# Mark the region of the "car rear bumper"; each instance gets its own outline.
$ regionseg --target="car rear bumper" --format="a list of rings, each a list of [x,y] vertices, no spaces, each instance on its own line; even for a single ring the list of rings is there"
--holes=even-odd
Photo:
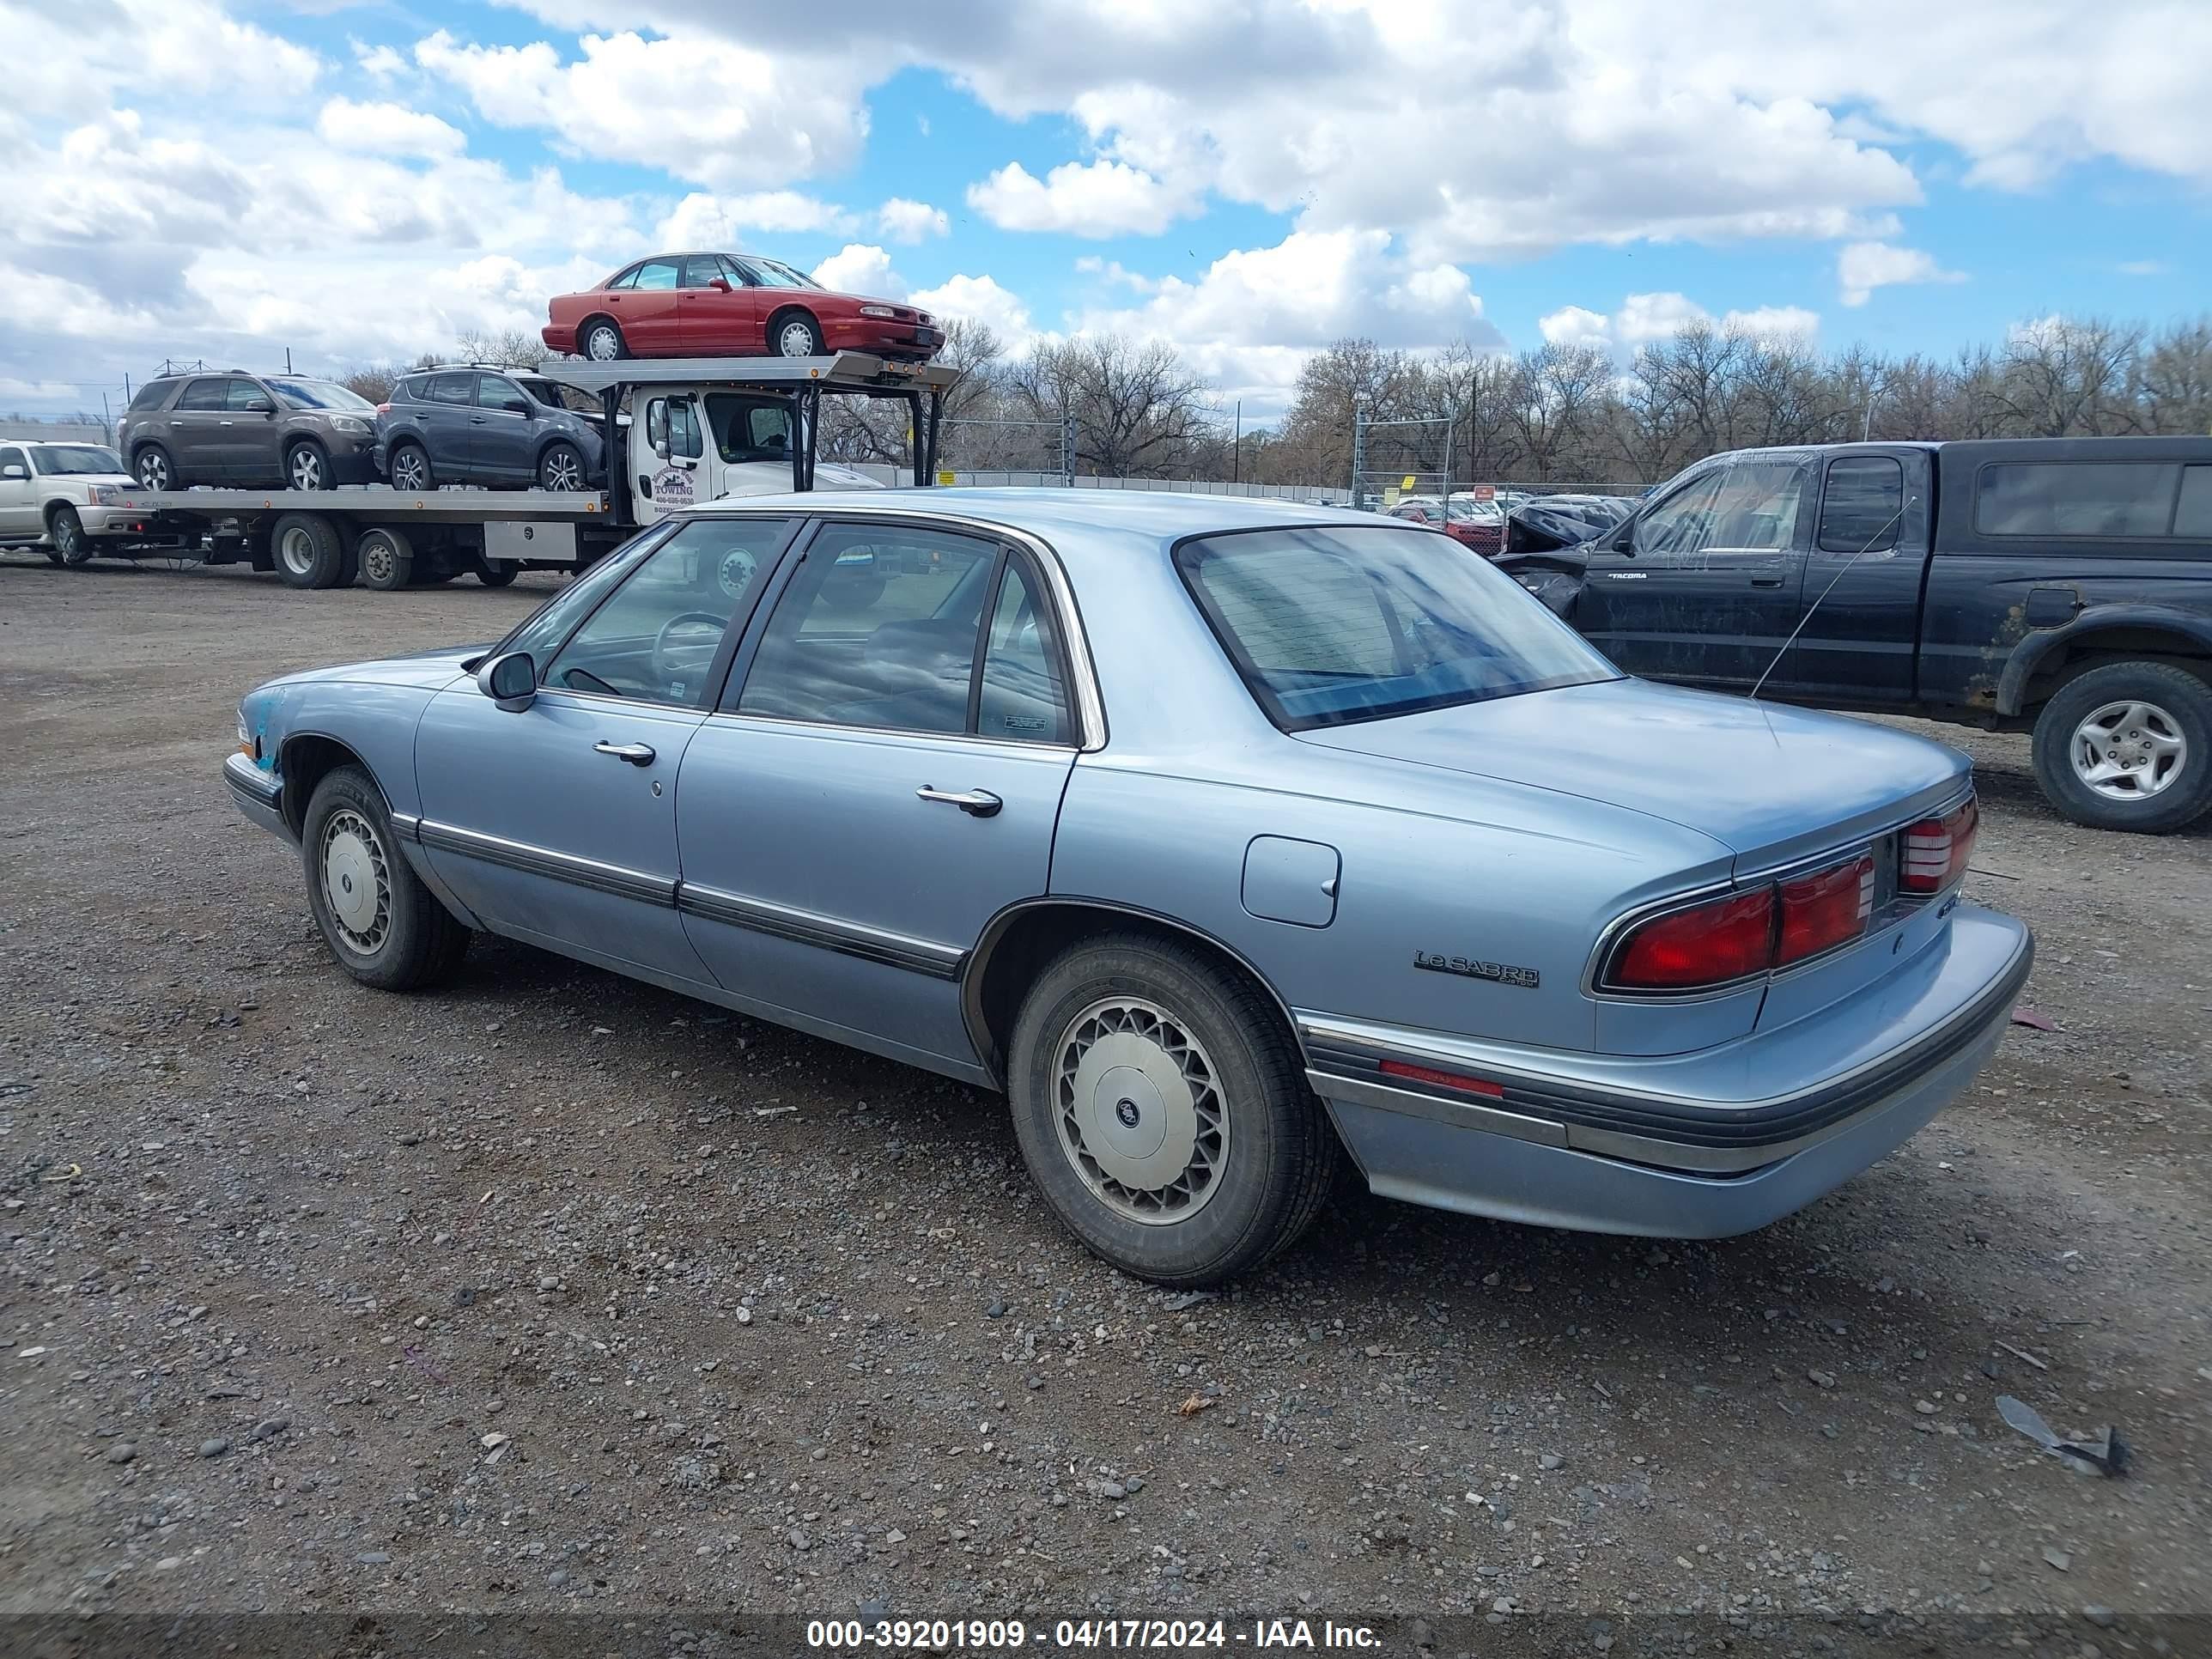
[[[573,354],[576,349],[576,331],[574,326],[550,324],[541,330],[541,338],[549,349],[564,354]]]
[[[235,804],[246,817],[261,827],[289,841],[293,835],[283,811],[281,781],[240,751],[226,757],[222,769],[223,777]]]
[[[1301,1014],[1310,1077],[1376,1192],[1437,1207],[1578,1230],[1684,1237],[1721,1237],[1753,1230],[1802,1207],[1894,1149],[1967,1086],[1999,1042],[2033,961],[2033,936],[2012,918],[1962,904],[1921,957],[1808,1018],[1693,1054],[1638,1060],[1537,1050]],[[1496,1082],[1502,1093],[1483,1097],[1382,1074],[1384,1059]]]
[[[85,506],[75,507],[86,535],[97,538],[114,538],[134,539],[152,533],[150,517],[143,508],[129,508],[99,506]]]

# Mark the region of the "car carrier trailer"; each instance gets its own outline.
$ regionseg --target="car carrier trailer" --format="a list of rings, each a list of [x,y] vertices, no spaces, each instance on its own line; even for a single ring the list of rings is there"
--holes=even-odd
[[[827,394],[906,402],[913,435],[914,483],[927,487],[933,479],[945,394],[959,377],[951,369],[846,353],[811,358],[631,360],[604,364],[559,359],[539,365],[538,375],[598,398],[609,487],[599,491],[561,492],[452,488],[412,493],[377,486],[312,490],[207,488],[124,493],[119,507],[134,514],[128,540],[102,542],[101,556],[179,558],[211,564],[246,562],[301,589],[365,585],[392,589],[472,573],[489,585],[503,585],[526,568],[582,569],[641,528],[638,457],[653,440],[625,406],[644,391],[692,394],[732,392],[776,400],[790,411],[790,489],[814,488],[821,400]]]

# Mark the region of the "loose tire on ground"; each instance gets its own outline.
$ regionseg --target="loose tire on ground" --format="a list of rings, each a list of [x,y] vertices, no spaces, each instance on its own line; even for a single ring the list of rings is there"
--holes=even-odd
[[[2161,662],[2118,662],[2091,670],[2064,685],[2043,708],[2033,731],[2033,764],[2038,781],[2047,798],[2065,817],[2089,827],[2154,834],[2169,833],[2185,827],[2212,810],[2212,684],[2187,670]]]
[[[426,988],[450,975],[469,947],[471,932],[446,909],[407,863],[378,787],[364,769],[350,765],[336,768],[319,781],[310,800],[303,823],[302,851],[310,906],[325,941],[345,971],[361,982],[383,990],[404,991]]]
[[[411,543],[404,532],[380,526],[364,532],[355,546],[362,585],[380,592],[395,591],[410,585],[415,559]]]
[[[289,586],[310,589],[327,589],[339,585],[345,569],[345,549],[337,528],[322,514],[294,513],[281,515],[272,527],[270,539],[276,572]]]
[[[1041,973],[1024,1002],[1009,1048],[1008,1091],[1018,1139],[1030,1171],[1054,1212],[1085,1247],[1125,1272],[1162,1285],[1205,1287],[1250,1273],[1293,1242],[1313,1220],[1329,1191],[1342,1154],[1323,1108],[1307,1085],[1299,1052],[1279,1011],[1259,988],[1189,945],[1133,932],[1073,945]]]

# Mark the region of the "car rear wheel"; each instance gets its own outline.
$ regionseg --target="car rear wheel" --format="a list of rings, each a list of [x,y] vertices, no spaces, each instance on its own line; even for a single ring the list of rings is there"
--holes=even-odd
[[[133,459],[133,472],[143,488],[155,491],[167,490],[173,487],[175,477],[173,466],[167,452],[158,445],[150,444],[143,447]]]
[[[55,507],[51,516],[49,528],[57,562],[74,567],[82,565],[94,556],[94,544],[83,529],[80,517],[73,507],[64,505]]]
[[[2212,685],[2188,670],[2160,662],[2122,662],[2095,668],[2065,684],[2044,708],[2034,729],[2033,759],[2038,781],[2054,805],[2069,819],[2091,827],[2164,834],[2184,828],[2212,810]]]
[[[422,447],[410,442],[396,446],[392,452],[389,465],[391,481],[395,489],[417,493],[429,491],[436,488],[435,477],[429,457]]]
[[[312,441],[297,442],[286,452],[285,479],[288,489],[302,491],[325,489],[331,487],[331,471],[327,454],[320,445]]]
[[[467,950],[471,933],[443,907],[406,861],[378,787],[364,769],[343,765],[330,772],[315,788],[303,824],[302,848],[311,909],[329,948],[347,972],[362,983],[396,992],[422,988],[449,975]]]
[[[802,313],[788,313],[776,320],[771,333],[776,354],[786,358],[823,356],[824,347],[819,329],[813,319]]]
[[[377,526],[364,532],[356,545],[361,580],[367,587],[381,592],[395,591],[410,586],[413,573],[414,557],[411,544],[403,532]]]
[[[1280,1013],[1256,985],[1188,945],[1140,933],[1109,935],[1071,947],[1042,973],[1024,1003],[1011,1043],[1007,1086],[1018,1138],[1030,1171],[1055,1215],[1088,1249],[1125,1272],[1165,1285],[1199,1286],[1221,1283],[1256,1268],[1294,1241],[1310,1225],[1333,1184],[1340,1153],[1322,1106],[1307,1085],[1298,1051]]]
[[[582,356],[593,362],[613,362],[626,359],[630,354],[619,328],[611,319],[597,318],[586,324],[580,335],[580,348]]]
[[[293,513],[279,517],[270,532],[271,554],[277,575],[289,586],[299,588],[325,589],[339,586],[345,572],[344,548],[336,526],[320,514]]]
[[[548,491],[576,492],[584,489],[584,463],[581,453],[575,445],[564,441],[556,441],[548,446],[539,460],[537,474],[538,485]]]

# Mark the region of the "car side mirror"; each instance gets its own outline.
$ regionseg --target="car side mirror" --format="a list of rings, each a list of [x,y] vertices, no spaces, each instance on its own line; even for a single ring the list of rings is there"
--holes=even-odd
[[[521,416],[528,419],[532,414],[532,405],[526,399],[516,398],[506,400],[501,406],[506,411]]]
[[[708,287],[721,293],[727,294],[732,291],[731,283],[725,278],[718,276],[710,279]]]
[[[258,398],[248,401],[245,406],[247,411],[271,415],[275,412],[275,405],[269,399]]]
[[[23,465],[11,464],[0,470],[0,479],[13,480],[27,479],[28,476],[27,469]]]
[[[506,712],[520,712],[531,707],[538,689],[534,659],[526,652],[511,652],[492,659],[479,669],[477,677],[480,690]]]

